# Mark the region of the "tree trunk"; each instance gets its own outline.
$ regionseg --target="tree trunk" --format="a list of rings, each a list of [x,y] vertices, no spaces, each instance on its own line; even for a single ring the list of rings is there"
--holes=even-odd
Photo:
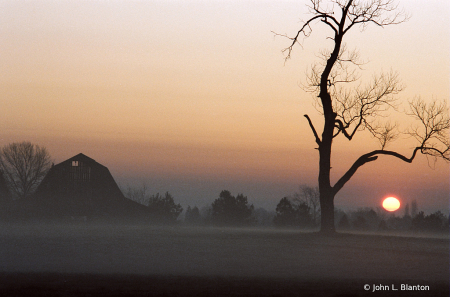
[[[335,231],[334,214],[334,195],[329,191],[324,190],[320,190],[320,194],[321,216],[321,223],[320,232],[324,234],[334,234],[336,230]]]
[[[319,146],[319,177],[318,177],[320,197],[321,211],[321,233],[326,233],[328,234],[335,233],[334,218],[334,198],[335,194],[331,185],[330,179],[331,163],[331,155],[334,129],[336,114],[332,109],[331,98],[325,87],[327,86],[321,86],[322,91],[320,95],[323,105],[325,121],[322,136],[322,140]]]

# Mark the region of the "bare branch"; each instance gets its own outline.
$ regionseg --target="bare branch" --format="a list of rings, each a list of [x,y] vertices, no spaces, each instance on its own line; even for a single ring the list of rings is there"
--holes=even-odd
[[[420,126],[414,128],[409,134],[419,141],[419,145],[415,147],[412,154],[409,158],[403,155],[393,151],[388,151],[384,150],[387,143],[398,135],[393,132],[395,125],[386,124],[384,132],[379,137],[382,149],[373,151],[359,157],[351,167],[339,180],[332,189],[336,194],[354,174],[358,168],[369,162],[376,160],[379,155],[386,155],[393,156],[407,163],[411,163],[419,152],[425,155],[437,158],[441,158],[448,162],[450,161],[450,145],[449,136],[450,122],[448,110],[445,102],[432,101],[429,105],[420,99],[416,99],[410,102],[410,115],[415,118],[420,122]]]
[[[412,154],[410,158],[396,152],[392,151],[380,150],[376,150],[369,153],[365,154],[358,158],[350,168],[338,181],[333,187],[333,192],[336,193],[345,185],[356,172],[360,167],[369,162],[374,161],[378,159],[378,155],[388,155],[393,156],[402,160],[410,164],[414,159],[417,153],[421,148],[418,147],[414,149]]]
[[[272,31],[275,35],[285,37],[291,40],[291,44],[281,52],[286,53],[285,60],[290,59],[293,48],[296,44],[301,44],[298,39],[302,35],[308,38],[312,31],[311,25],[317,20],[319,20],[332,30],[334,37],[330,37],[330,39],[342,38],[353,26],[358,25],[362,26],[362,31],[366,28],[368,24],[372,23],[382,27],[390,25],[397,24],[407,21],[409,17],[403,10],[399,11],[397,5],[394,0],[381,0],[359,1],[347,0],[343,1],[339,0],[331,1],[330,5],[324,6],[321,0],[311,0],[311,4],[308,6],[309,12],[312,16],[303,24],[294,37],[290,37],[284,34],[279,34]]]
[[[321,142],[320,138],[319,137],[311,120],[308,115],[305,114],[304,117],[307,119],[311,129],[314,135],[316,143],[320,146]]]
[[[384,150],[387,145],[391,142],[398,138],[399,134],[397,130],[397,123],[393,124],[389,123],[391,122],[386,122],[384,126],[378,124],[376,128],[371,130],[372,135],[380,142],[381,150]]]
[[[411,128],[408,132],[408,134],[417,140],[421,149],[421,153],[434,157],[439,157],[448,161],[450,160],[449,141],[450,118],[449,117],[448,107],[444,101],[440,102],[435,100],[428,104],[419,98],[409,102],[410,106],[410,110],[407,114],[416,119],[420,123],[416,126]]]
[[[408,20],[409,16],[402,10],[398,11],[398,5],[392,0],[372,0],[367,2],[358,1],[354,2],[349,9],[347,17],[349,24],[344,30],[344,34],[355,25],[361,25],[363,30],[371,23],[383,27],[388,25],[399,24]]]
[[[297,44],[301,45],[301,44],[298,39],[302,33],[305,37],[309,37],[312,31],[312,29],[310,25],[314,20],[322,18],[322,16],[320,15],[316,15],[310,19],[303,25],[301,29],[297,31],[296,35],[294,37],[290,37],[284,34],[279,34],[275,32],[271,31],[277,36],[282,36],[287,38],[291,40],[292,41],[291,45],[281,51],[284,53],[288,52],[287,53],[285,59],[285,61],[289,60],[291,56],[291,53],[295,44]]]
[[[393,140],[393,127],[375,125],[373,122],[391,108],[396,108],[394,95],[398,94],[403,88],[399,81],[396,73],[391,72],[388,74],[382,74],[379,76],[375,76],[370,84],[363,88],[360,87],[351,92],[347,91],[341,89],[335,93],[334,108],[337,114],[336,126],[350,141],[357,131],[367,129],[371,132],[373,136],[381,141],[381,138],[389,136],[389,140]],[[389,133],[383,132],[388,127]],[[346,131],[351,128],[352,132]],[[386,142],[383,147],[387,144]]]

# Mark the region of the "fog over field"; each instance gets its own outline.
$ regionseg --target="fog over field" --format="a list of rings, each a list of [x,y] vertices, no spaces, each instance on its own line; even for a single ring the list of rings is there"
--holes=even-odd
[[[429,286],[427,293],[436,296],[448,293],[449,271],[449,238],[406,237],[356,234],[343,234],[327,237],[312,233],[290,230],[235,228],[139,226],[134,224],[129,226],[80,224],[76,225],[39,225],[3,226],[0,230],[0,273],[6,281],[0,288],[0,292],[11,292],[12,288],[24,288],[47,272],[63,278],[33,285],[44,292],[49,288],[55,289],[68,280],[70,275],[122,276],[132,284],[118,286],[115,282],[96,282],[89,284],[78,283],[77,290],[96,290],[102,286],[125,290],[141,290],[144,283],[148,288],[147,294],[155,294],[154,289],[160,294],[167,293],[173,288],[151,280],[156,277],[185,279],[193,276],[197,281],[209,278],[225,279],[240,286],[251,285],[254,280],[265,280],[259,288],[259,292],[278,292],[281,296],[286,295],[289,285],[273,286],[274,281],[290,282],[297,285],[315,283],[323,285],[309,289],[317,293],[325,293],[333,288],[350,292],[356,296],[365,294],[364,285],[369,284],[371,293],[373,284],[399,287],[403,284]],[[181,287],[176,295],[182,296],[195,292],[196,285]],[[210,287],[211,292],[220,293],[220,286],[216,283]],[[74,288],[65,287],[64,291],[74,293]],[[231,295],[241,292],[243,288],[239,287]],[[35,277],[20,278],[24,273]],[[394,291],[375,293],[391,293],[396,296]],[[134,280],[142,280],[135,284]]]

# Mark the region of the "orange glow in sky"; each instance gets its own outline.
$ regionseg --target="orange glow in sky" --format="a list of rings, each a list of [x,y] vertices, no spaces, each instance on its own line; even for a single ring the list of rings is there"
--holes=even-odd
[[[170,191],[179,202],[194,205],[198,199],[213,200],[223,189],[246,194],[252,203],[274,207],[282,197],[292,194],[300,184],[317,184],[318,156],[313,136],[303,115],[308,113],[317,126],[321,126],[321,118],[313,105],[313,97],[298,86],[304,82],[306,69],[317,59],[317,52],[329,44],[324,31],[317,28],[286,64],[281,50],[288,45],[288,40],[273,35],[272,31],[293,35],[299,28],[299,19],[306,19],[307,1],[62,1],[7,1],[0,2],[0,95],[2,106],[0,110],[1,146],[17,141],[29,141],[47,147],[57,164],[81,152],[107,166],[120,184],[146,182],[151,191]],[[404,103],[418,95],[425,99],[448,99],[450,52],[449,1],[399,1],[412,18],[406,23],[385,28],[369,27],[363,32],[357,29],[348,36],[347,47],[359,49],[361,57],[368,62],[363,68],[365,77],[382,71],[397,70],[406,89],[398,96]],[[420,205],[448,207],[449,187],[449,166],[420,157],[411,164],[383,157],[361,168],[336,198],[336,206],[375,206],[381,191],[395,191],[407,199],[418,199]],[[334,144],[332,178],[334,183],[361,154],[378,148],[377,143],[362,133],[350,142],[338,139]],[[389,148],[408,155],[414,143],[403,137]],[[413,124],[393,113],[405,130]]]

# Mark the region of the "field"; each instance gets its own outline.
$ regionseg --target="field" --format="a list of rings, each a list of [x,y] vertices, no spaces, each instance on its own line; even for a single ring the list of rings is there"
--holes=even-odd
[[[137,226],[77,225],[63,225],[1,226],[0,231],[0,296],[449,296],[449,238],[406,237],[356,234],[341,234],[331,237],[289,230],[167,227]],[[406,288],[414,288],[423,290],[401,290],[402,286]]]

